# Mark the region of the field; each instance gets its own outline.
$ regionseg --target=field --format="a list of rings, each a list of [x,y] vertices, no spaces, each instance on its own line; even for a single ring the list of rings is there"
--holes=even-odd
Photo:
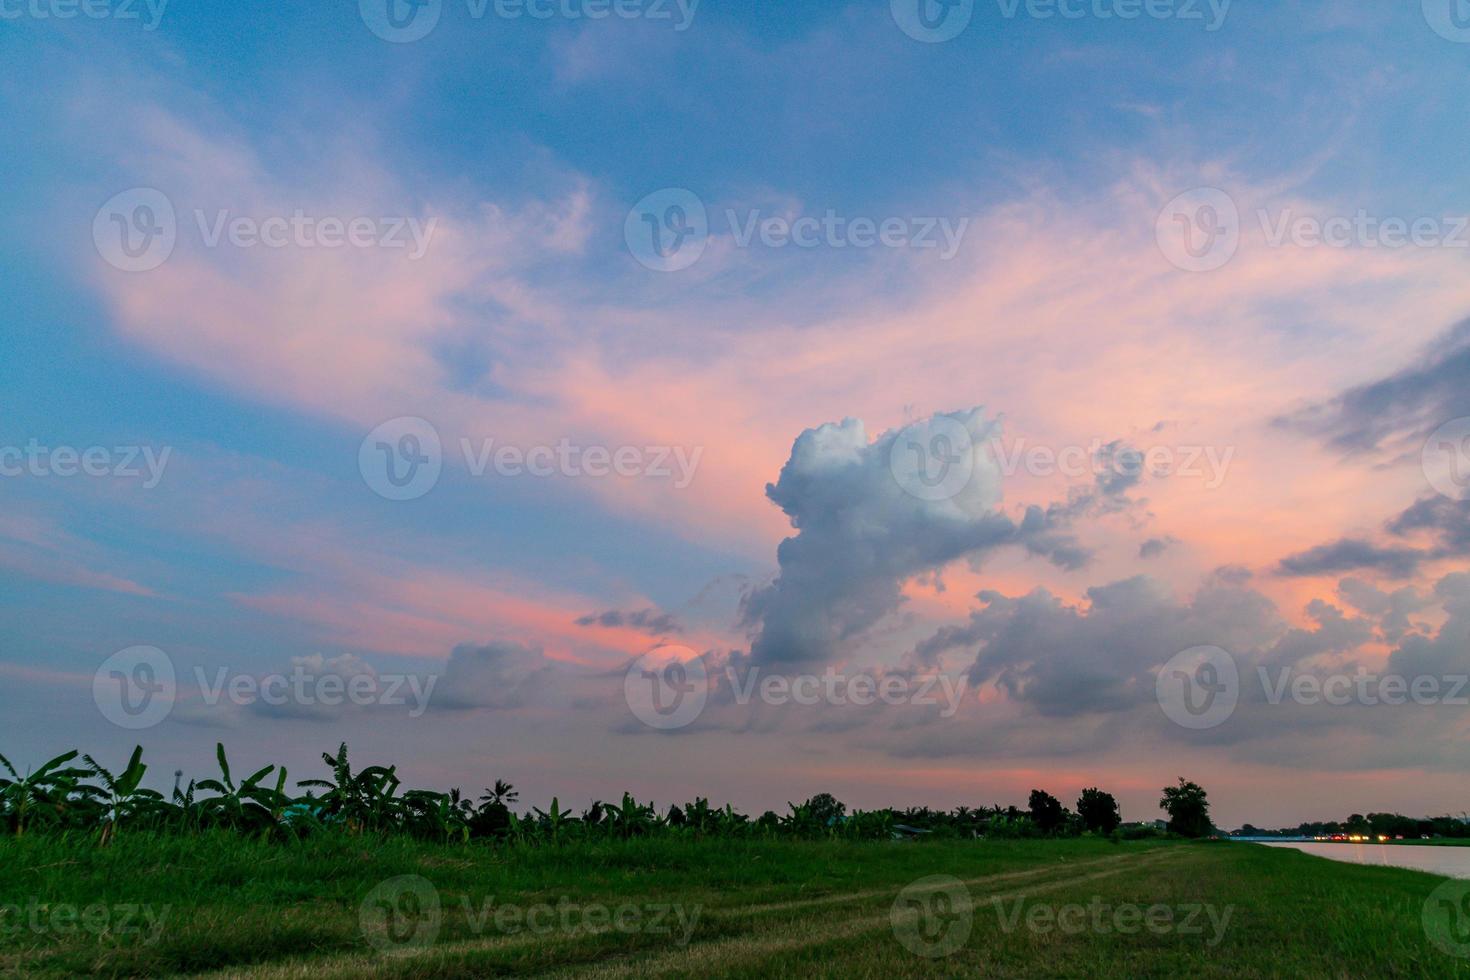
[[[1019,976],[1470,977],[1470,961],[1439,949],[1426,931],[1426,902],[1444,879],[1409,871],[1329,862],[1288,850],[1230,843],[1124,842],[1082,839],[905,843],[651,838],[528,848],[431,844],[400,837],[317,836],[303,841],[262,843],[222,832],[187,836],[121,835],[104,849],[51,836],[11,838],[0,844],[0,973],[31,975],[152,975],[180,973],[270,977],[423,976]]]

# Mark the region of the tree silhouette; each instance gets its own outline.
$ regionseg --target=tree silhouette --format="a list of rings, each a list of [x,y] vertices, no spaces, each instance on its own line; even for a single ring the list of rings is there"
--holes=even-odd
[[[1094,787],[1083,790],[1077,802],[1077,809],[1086,830],[1105,834],[1110,833],[1120,825],[1121,819],[1118,803],[1113,796]]]
[[[1059,800],[1043,790],[1033,789],[1029,797],[1029,810],[1032,821],[1042,833],[1053,833],[1061,828],[1065,820],[1065,812]]]
[[[1209,814],[1209,806],[1205,790],[1197,784],[1180,777],[1177,786],[1165,787],[1159,804],[1169,815],[1168,829],[1183,836],[1194,838],[1208,836],[1213,829]]]

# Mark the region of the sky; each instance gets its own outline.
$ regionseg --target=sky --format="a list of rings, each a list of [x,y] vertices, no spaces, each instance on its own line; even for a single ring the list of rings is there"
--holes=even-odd
[[[474,788],[510,779],[529,805],[634,795],[666,804],[702,795],[755,812],[827,791],[855,806],[1020,804],[1035,786],[1071,802],[1086,785],[1114,791],[1128,820],[1154,820],[1161,787],[1184,775],[1207,787],[1220,824],[1284,825],[1378,809],[1434,815],[1469,810],[1463,745],[1470,694],[1470,209],[1464,201],[1470,25],[1458,1],[912,0],[792,5],[683,0],[365,0],[293,5],[155,0],[0,0],[0,255],[0,751],[23,768],[74,747],[120,763],[140,743],[157,773],[208,774],[216,740],[242,759],[309,778],[342,740],[360,762],[396,762],[408,785]]]

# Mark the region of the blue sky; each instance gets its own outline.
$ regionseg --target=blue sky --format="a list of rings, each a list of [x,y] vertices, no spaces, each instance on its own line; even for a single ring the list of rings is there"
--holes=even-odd
[[[1455,418],[1456,325],[1470,310],[1463,248],[1270,245],[1266,230],[1283,216],[1431,219],[1449,237],[1464,212],[1467,45],[1435,32],[1435,3],[1192,4],[1201,17],[1101,17],[1114,3],[1070,5],[1083,16],[1043,18],[983,2],[953,40],[925,44],[903,33],[888,2],[771,7],[706,1],[671,19],[480,17],[448,0],[428,37],[399,45],[376,37],[356,5],[166,4],[159,19],[38,17],[55,4],[15,0],[0,9],[4,284],[0,445],[169,449],[164,478],[0,476],[0,669],[7,670],[5,753],[22,759],[135,739],[98,714],[91,678],[108,655],[139,643],[165,651],[184,676],[200,664],[258,677],[319,654],[344,671],[414,672],[525,691],[411,719],[373,710],[287,718],[256,710],[179,713],[135,738],[184,768],[204,766],[214,737],[301,763],[343,737],[431,782],[515,776],[531,799],[631,785],[663,799],[697,792],[762,806],[830,784],[858,803],[1014,798],[1028,781],[1114,782],[1141,817],[1166,771],[1141,760],[1165,747],[1230,786],[1280,786],[1279,818],[1301,819],[1323,797],[1350,807],[1453,808],[1458,764],[1422,746],[1456,734],[1418,717],[1375,715],[1358,782],[1326,758],[1338,727],[1364,731],[1358,716],[1270,712],[1246,736],[1171,729],[1146,688],[1177,640],[1230,648],[1245,664],[1269,663],[1302,630],[1317,645],[1290,663],[1318,673],[1408,663],[1405,644],[1453,642],[1463,554],[1387,528],[1432,489],[1416,460],[1427,429]],[[667,641],[725,664],[798,665],[961,674],[986,691],[954,726],[904,717],[712,717],[673,738],[630,729],[620,681],[628,661]],[[1049,473],[1006,474],[981,515],[899,509],[863,474],[888,433],[982,406],[1010,438],[1058,450],[1096,440],[1230,449],[1233,469],[1219,485],[1150,476],[1118,491]],[[1110,691],[1027,697],[1075,665],[1064,651],[1007,649],[1014,602],[1043,589],[1076,629],[1110,630],[1107,595],[1150,623],[1201,621],[1197,636],[1111,641],[1080,669]],[[473,474],[460,439],[526,447],[572,444],[701,452],[695,479]],[[436,223],[421,261],[392,249],[209,245],[209,216],[288,217],[292,214]],[[739,222],[827,214],[965,230],[952,258],[919,247],[741,245]],[[645,269],[624,239],[630,207],[666,187],[692,192],[710,216],[706,253],[677,274]],[[427,418],[443,441],[444,472],[430,492],[405,502],[383,498],[361,471],[360,449],[382,422]],[[1178,269],[1155,229],[1172,198],[1198,187],[1220,188],[1239,210],[1240,252],[1207,273]],[[178,246],[156,270],[122,272],[93,239],[94,219],[135,187],[160,190],[177,212]],[[1391,404],[1396,442],[1345,456],[1330,434],[1352,423],[1352,389],[1403,377],[1418,396]],[[965,626],[971,644],[920,664],[926,639]],[[1213,592],[1226,565],[1254,571],[1228,603]],[[1344,540],[1374,544],[1355,564],[1311,551]],[[1384,548],[1423,549],[1408,578],[1382,563]],[[674,617],[676,633],[631,624],[640,609]],[[1315,574],[1283,575],[1281,559],[1306,554]],[[1026,505],[1053,506],[1043,530],[1023,524]],[[1163,726],[1130,741],[1135,709]],[[787,759],[757,773],[748,760],[785,748]],[[1407,637],[1383,606],[1413,610]],[[1169,541],[1157,560],[1139,557],[1144,540]],[[575,621],[615,610],[617,626]]]

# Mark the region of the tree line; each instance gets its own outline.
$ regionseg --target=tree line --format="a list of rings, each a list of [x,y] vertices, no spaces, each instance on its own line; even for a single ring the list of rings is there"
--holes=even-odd
[[[1340,836],[1357,836],[1413,839],[1429,837],[1458,838],[1470,838],[1470,818],[1465,815],[1415,818],[1396,813],[1370,813],[1366,815],[1354,813],[1342,821],[1320,821],[1304,822],[1295,827],[1274,829],[1261,829],[1247,822],[1236,832],[1237,836],[1327,837]]]
[[[437,841],[495,840],[519,843],[557,843],[577,839],[626,838],[662,833],[727,837],[763,837],[881,839],[927,835],[1002,838],[1098,835],[1121,839],[1155,834],[1152,825],[1123,826],[1116,798],[1095,787],[1084,789],[1072,811],[1045,790],[1032,790],[1025,810],[1014,806],[853,810],[826,793],[753,818],[729,806],[717,807],[704,798],[663,810],[624,793],[619,803],[597,801],[575,813],[553,798],[549,807],[516,812],[519,795],[512,784],[498,779],[474,799],[460,791],[404,790],[395,766],[371,765],[354,771],[344,742],[335,753],[322,753],[328,776],[297,781],[291,793],[287,768],[270,765],[237,779],[222,744],[217,744],[218,775],[183,783],[180,771],[168,795],[142,785],[148,767],[138,746],[121,772],[112,772],[89,755],[68,752],[23,775],[0,754],[0,824],[9,834],[86,833],[104,845],[120,833],[136,831],[182,833],[218,830],[282,839],[330,831],[352,834],[399,833]],[[1177,786],[1165,788],[1160,806],[1170,814],[1168,831],[1193,838],[1211,833],[1204,789],[1181,778]]]

